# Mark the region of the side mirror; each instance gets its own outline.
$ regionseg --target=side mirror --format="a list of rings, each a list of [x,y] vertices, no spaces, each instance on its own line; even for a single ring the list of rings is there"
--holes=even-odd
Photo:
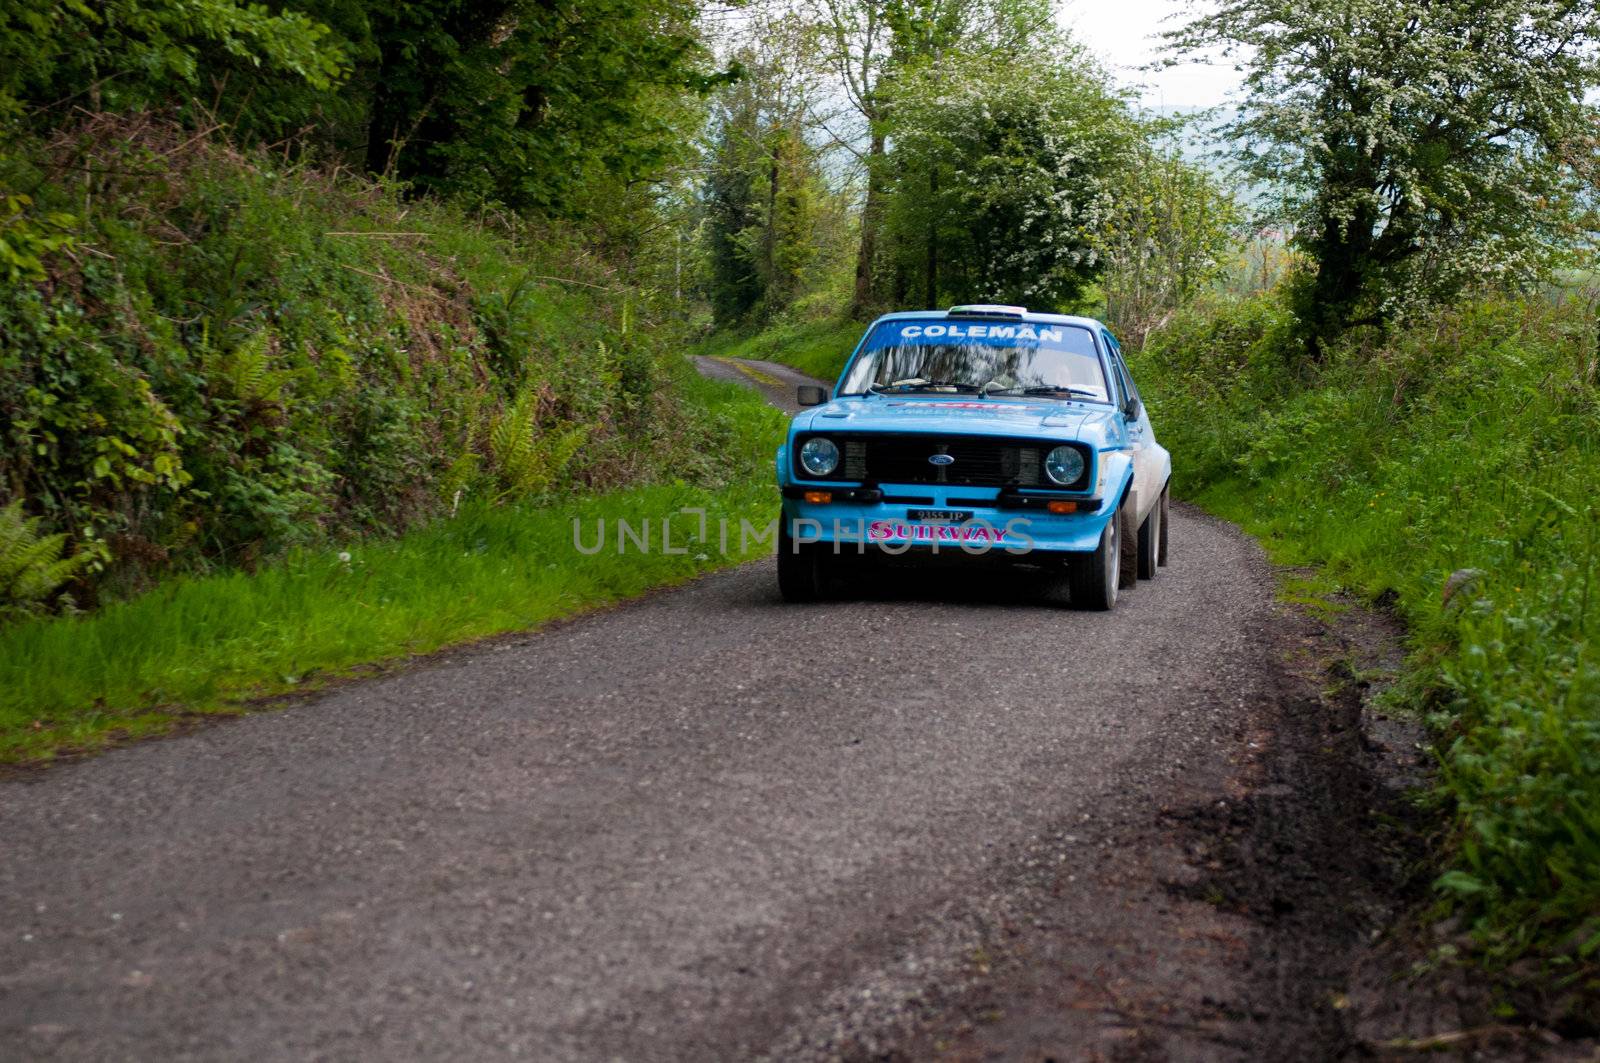
[[[798,406],[808,407],[821,405],[829,401],[829,394],[827,389],[812,385],[798,386],[797,395]]]
[[[1142,411],[1142,405],[1140,399],[1136,397],[1131,397],[1127,402],[1123,409],[1124,415],[1126,420],[1131,421],[1137,420],[1140,416]]]

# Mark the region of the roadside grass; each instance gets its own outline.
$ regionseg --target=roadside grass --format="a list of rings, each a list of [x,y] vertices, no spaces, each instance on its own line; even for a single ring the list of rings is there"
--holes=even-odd
[[[740,538],[741,519],[763,531],[778,506],[768,469],[783,418],[743,387],[686,377],[680,387],[710,426],[708,437],[733,473],[725,482],[661,483],[544,504],[468,505],[455,515],[394,538],[374,538],[339,547],[296,550],[252,573],[236,571],[171,579],[147,593],[85,615],[34,619],[0,627],[0,763],[27,763],[170,729],[186,714],[236,712],[254,698],[308,689],[364,668],[507,632],[520,631],[675,584],[771,550],[774,542]],[[619,520],[637,532],[648,522],[648,550],[618,535]],[[708,543],[695,543],[700,518],[679,511],[699,507],[707,511]],[[575,522],[585,551],[594,547],[603,520],[605,546],[590,555],[575,547]],[[662,520],[671,520],[673,554],[662,550]],[[729,520],[728,553],[721,553],[719,526]]]
[[[832,383],[842,371],[845,363],[866,327],[858,322],[834,320],[781,324],[769,330],[747,335],[728,333],[714,335],[702,344],[697,353],[714,357],[747,358],[779,362],[813,377]]]
[[[1413,633],[1410,672],[1400,687],[1432,726],[1441,767],[1436,798],[1455,824],[1437,882],[1439,897],[1473,927],[1481,961],[1501,969],[1531,955],[1546,981],[1573,990],[1562,1020],[1600,1027],[1600,662],[1593,651],[1600,622],[1600,389],[1593,298],[1569,296],[1489,299],[1419,322],[1376,347],[1347,350],[1313,374],[1298,370],[1284,354],[1288,315],[1272,297],[1200,308],[1167,327],[1134,361],[1135,373],[1175,463],[1177,492],[1258,535],[1278,563],[1321,567],[1295,594],[1310,595],[1334,587],[1393,606]]]

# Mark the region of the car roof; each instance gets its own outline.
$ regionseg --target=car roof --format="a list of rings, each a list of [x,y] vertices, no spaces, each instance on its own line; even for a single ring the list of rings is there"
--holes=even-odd
[[[943,319],[952,317],[981,320],[1015,320],[1032,323],[1073,325],[1093,330],[1097,330],[1106,327],[1103,322],[1088,317],[1024,311],[1018,316],[1014,313],[998,313],[990,315],[974,312],[952,314],[950,310],[918,310],[914,311],[900,311],[882,315],[873,322],[915,319]]]

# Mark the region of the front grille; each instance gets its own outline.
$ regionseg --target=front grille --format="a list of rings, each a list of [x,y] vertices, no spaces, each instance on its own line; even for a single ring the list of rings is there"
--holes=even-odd
[[[1041,463],[1046,448],[1036,441],[983,437],[882,434],[839,435],[830,436],[841,446],[842,458],[839,471],[833,475],[846,480],[878,484],[942,484],[979,487],[1058,487],[1045,479]],[[948,464],[934,464],[928,459],[939,453],[954,459]]]

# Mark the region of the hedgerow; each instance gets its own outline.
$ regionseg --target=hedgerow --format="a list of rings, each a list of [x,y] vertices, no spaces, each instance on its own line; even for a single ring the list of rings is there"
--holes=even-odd
[[[481,214],[259,150],[246,151],[150,115],[90,115],[43,138],[17,139],[0,157],[0,188],[29,190],[8,200],[1,238],[17,282],[0,289],[0,503],[17,502],[49,532],[68,534],[71,554],[93,558],[72,588],[81,606],[143,588],[164,572],[256,564],[289,548],[364,534],[393,534],[474,500],[544,497],[680,478],[715,484],[731,475],[701,418],[681,403],[666,371],[676,333],[647,297],[618,284],[571,233],[521,222],[515,237]]]
[[[1302,376],[1290,342],[1293,324],[1277,294],[1195,308],[1154,338],[1134,367],[1167,445],[1173,450],[1179,492],[1251,528],[1284,560],[1320,562],[1336,581],[1375,600],[1392,601],[1413,632],[1412,676],[1403,688],[1428,717],[1441,761],[1437,792],[1455,828],[1437,884],[1441,897],[1471,922],[1484,958],[1501,965],[1532,953],[1560,983],[1587,990],[1569,998],[1574,1017],[1594,1026],[1600,962],[1600,664],[1593,650],[1600,627],[1600,361],[1596,330],[1598,292],[1488,297],[1433,314],[1382,339],[1347,340],[1327,365]]]

